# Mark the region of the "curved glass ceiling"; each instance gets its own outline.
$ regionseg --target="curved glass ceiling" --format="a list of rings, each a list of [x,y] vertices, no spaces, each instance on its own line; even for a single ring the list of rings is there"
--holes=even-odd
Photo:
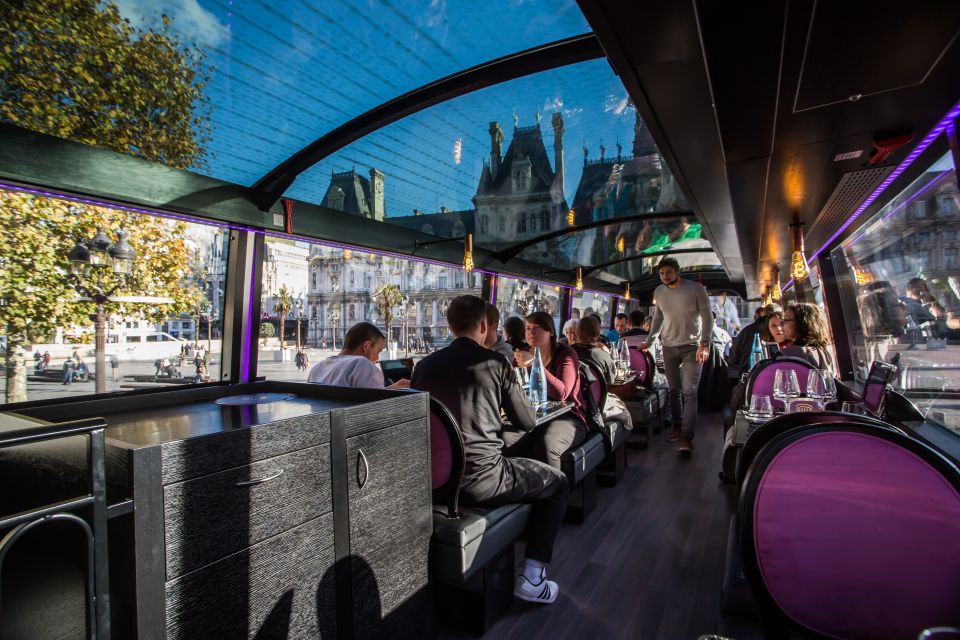
[[[648,213],[686,210],[690,207],[623,87],[606,60],[593,60],[534,74],[460,96],[397,121],[341,149],[301,174],[285,195],[344,212],[443,237],[460,237],[470,231],[476,245],[495,252],[568,226]],[[545,241],[525,249],[519,257],[543,264],[545,270],[604,263],[635,252],[662,250],[683,240],[709,248],[692,213],[686,218],[666,218],[594,228]]]
[[[389,100],[445,76],[512,53],[590,31],[574,0],[487,0],[483,2],[449,2],[445,0],[289,0],[108,0],[80,9],[50,2],[0,9],[15,64],[0,64],[2,74],[16,74],[15,92],[2,91],[1,100],[71,112],[72,119],[18,117],[0,111],[0,118],[36,130],[197,171],[237,184],[250,185],[276,165],[330,130]],[[137,146],[175,129],[180,139],[162,151]],[[132,127],[128,124],[156,118],[157,127]],[[183,153],[183,146],[193,146],[198,153]],[[126,24],[112,12],[111,1]],[[123,134],[110,130],[127,126]]]

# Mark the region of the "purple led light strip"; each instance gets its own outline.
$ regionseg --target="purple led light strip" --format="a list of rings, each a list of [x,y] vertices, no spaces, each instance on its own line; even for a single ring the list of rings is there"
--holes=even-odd
[[[960,116],[960,102],[957,102],[950,110],[921,141],[917,146],[855,211],[834,234],[817,249],[807,260],[808,264],[814,260],[818,255],[846,230],[867,207],[874,202],[879,195],[915,161],[917,157],[927,149],[934,141],[940,135]],[[792,278],[783,288],[791,287],[794,282]]]

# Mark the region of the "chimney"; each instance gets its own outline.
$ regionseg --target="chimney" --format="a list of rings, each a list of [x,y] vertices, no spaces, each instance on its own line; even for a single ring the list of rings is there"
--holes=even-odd
[[[493,178],[496,179],[501,162],[502,156],[502,150],[503,134],[499,122],[490,122],[489,132],[491,139],[491,173]]]
[[[564,127],[562,115],[559,111],[552,114],[552,125],[554,132],[554,139],[555,169],[556,176],[555,180],[558,180],[560,185],[564,185],[564,170],[563,147],[563,141]]]
[[[384,174],[376,168],[371,168],[370,172],[371,194],[370,212],[372,218],[378,221],[382,221],[385,215],[384,208]]]

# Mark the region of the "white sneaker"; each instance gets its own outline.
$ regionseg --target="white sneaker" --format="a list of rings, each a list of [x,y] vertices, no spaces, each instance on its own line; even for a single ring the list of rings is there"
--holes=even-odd
[[[528,579],[522,575],[518,577],[516,587],[514,593],[515,597],[530,602],[542,604],[550,604],[554,602],[558,596],[559,590],[558,586],[555,582],[544,579],[538,584],[534,584]]]

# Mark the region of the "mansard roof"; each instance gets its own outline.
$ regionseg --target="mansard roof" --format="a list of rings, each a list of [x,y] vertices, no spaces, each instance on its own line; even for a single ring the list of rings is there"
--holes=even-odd
[[[531,188],[525,193],[549,193],[555,177],[555,173],[552,167],[543,142],[542,132],[539,125],[535,125],[527,127],[514,127],[514,134],[496,175],[486,189],[482,190],[483,184],[483,173],[477,195],[510,195],[512,191],[512,182],[510,178],[510,167],[516,161],[528,159],[531,165]]]
[[[322,206],[330,207],[336,193],[335,189],[342,191],[344,195],[342,211],[349,213],[369,217],[370,213],[371,192],[370,181],[352,169],[351,171],[332,174],[330,183],[322,201]]]

